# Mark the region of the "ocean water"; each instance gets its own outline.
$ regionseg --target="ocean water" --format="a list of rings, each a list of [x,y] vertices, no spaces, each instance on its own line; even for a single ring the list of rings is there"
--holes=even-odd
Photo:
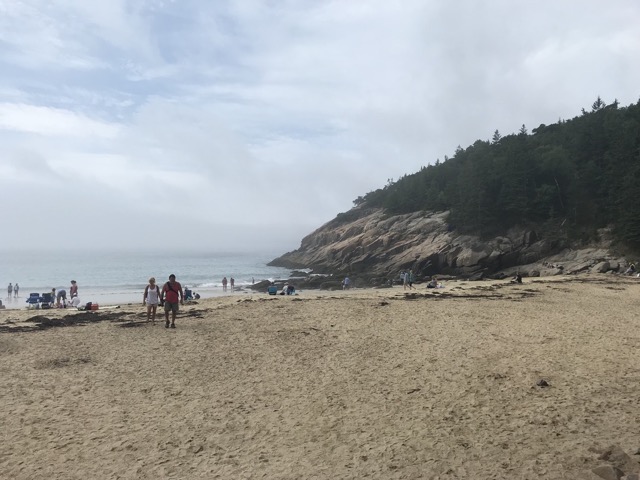
[[[203,298],[232,293],[229,288],[226,294],[222,290],[222,277],[234,278],[236,288],[251,285],[253,281],[286,279],[290,276],[291,270],[265,265],[283,252],[240,253],[183,252],[179,250],[171,252],[142,252],[40,251],[36,252],[0,251],[0,297],[7,308],[25,308],[28,294],[50,292],[52,288],[65,288],[68,294],[71,280],[77,281],[81,303],[91,302],[106,305],[134,303],[142,303],[143,293],[149,277],[154,276],[160,287],[172,272],[183,287],[187,286]],[[20,284],[19,298],[7,299],[7,287],[10,282]],[[241,290],[232,294],[241,294]]]

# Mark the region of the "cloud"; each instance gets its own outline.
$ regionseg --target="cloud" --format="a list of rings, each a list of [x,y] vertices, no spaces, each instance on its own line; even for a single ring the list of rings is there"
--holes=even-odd
[[[637,102],[640,68],[635,58],[640,47],[639,4],[623,0],[611,0],[604,11],[596,0],[519,4],[500,0],[490,3],[405,1],[401,5],[380,0],[297,2],[207,2],[203,0],[122,0],[0,1],[0,69],[0,140],[4,146],[0,172],[0,199],[18,206],[6,216],[5,245],[68,245],[67,228],[96,218],[100,231],[78,231],[73,237],[74,245],[144,246],[151,232],[162,232],[175,221],[181,245],[222,249],[251,248],[254,241],[291,251],[303,236],[351,206],[353,199],[417,169],[499,130],[504,134],[574,116],[599,95],[606,101]],[[53,238],[43,238],[24,213],[44,208],[63,221],[51,228]]]
[[[115,138],[119,127],[88,118],[84,115],[69,111],[55,108],[15,103],[0,103],[0,129],[22,133],[28,133],[46,136],[73,137],[84,138],[88,137]]]

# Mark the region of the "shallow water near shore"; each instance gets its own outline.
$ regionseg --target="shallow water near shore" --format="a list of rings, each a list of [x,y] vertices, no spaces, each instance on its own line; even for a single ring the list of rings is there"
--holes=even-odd
[[[26,308],[26,300],[31,292],[43,293],[50,292],[52,288],[69,290],[70,280],[77,280],[79,287],[79,296],[82,303],[90,302],[107,305],[141,302],[144,289],[150,276],[154,276],[160,285],[174,272],[183,287],[187,286],[204,298],[231,293],[222,290],[222,277],[234,278],[236,287],[240,290],[262,280],[288,278],[290,270],[265,265],[277,256],[278,252],[244,253],[197,252],[182,252],[178,250],[171,252],[101,251],[0,251],[0,283],[4,288],[0,297],[7,308]],[[19,298],[8,298],[6,293],[9,282],[20,285]]]

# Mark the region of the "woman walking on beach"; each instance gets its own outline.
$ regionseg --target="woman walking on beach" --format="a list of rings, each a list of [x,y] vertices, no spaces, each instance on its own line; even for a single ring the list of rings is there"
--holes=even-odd
[[[157,309],[160,299],[160,291],[157,285],[154,277],[151,277],[148,284],[145,288],[143,298],[143,306],[146,302],[147,308],[147,322],[151,321],[155,324],[155,318]]]

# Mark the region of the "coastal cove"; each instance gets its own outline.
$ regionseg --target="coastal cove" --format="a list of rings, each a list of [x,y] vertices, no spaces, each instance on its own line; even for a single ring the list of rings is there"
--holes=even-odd
[[[272,252],[254,253],[232,253],[179,251],[173,252],[151,251],[100,251],[56,250],[44,252],[30,251],[12,251],[2,250],[0,254],[0,281],[5,290],[0,290],[0,299],[9,309],[24,308],[30,292],[50,292],[52,288],[69,288],[69,283],[72,279],[78,281],[80,301],[109,305],[141,302],[144,289],[150,276],[154,276],[161,286],[173,272],[183,287],[187,286],[204,298],[223,294],[222,277],[235,278],[235,284],[240,290],[263,280],[287,279],[291,270],[266,265],[276,254]],[[6,288],[9,282],[20,285],[19,298],[6,300]]]
[[[640,285],[635,277],[586,274],[528,279],[521,286],[504,281],[448,281],[443,290],[429,291],[422,285],[410,293],[401,288],[307,291],[290,297],[256,294],[207,298],[180,310],[175,331],[146,322],[143,306],[125,306],[117,311],[77,312],[49,311],[47,321],[26,310],[7,310],[0,313],[0,355],[5,373],[0,377],[0,415],[6,452],[0,459],[0,477],[20,479],[47,478],[385,478],[543,478],[547,479],[590,478],[591,470],[608,463],[603,454],[614,443],[632,457],[628,469],[637,464],[639,420],[637,413],[639,322],[636,312]]]

